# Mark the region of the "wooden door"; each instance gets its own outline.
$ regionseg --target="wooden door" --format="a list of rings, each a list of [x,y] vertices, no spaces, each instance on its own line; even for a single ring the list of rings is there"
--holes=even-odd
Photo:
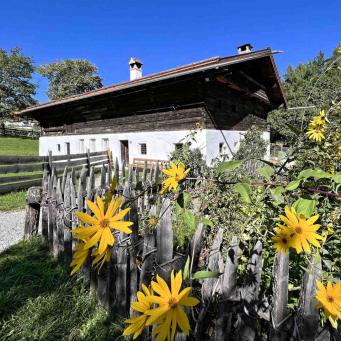
[[[120,141],[121,145],[121,160],[122,164],[124,161],[125,165],[129,165],[129,145],[128,140],[122,140]]]

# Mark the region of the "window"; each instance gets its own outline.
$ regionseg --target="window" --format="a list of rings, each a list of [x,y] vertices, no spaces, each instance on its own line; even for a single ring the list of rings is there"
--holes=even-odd
[[[222,154],[224,153],[224,142],[220,142],[219,145],[219,153]]]
[[[91,139],[90,142],[90,151],[91,153],[96,151],[96,139]]]
[[[102,141],[102,151],[110,149],[109,148],[109,139],[107,138],[103,138]]]
[[[84,143],[84,139],[80,139],[79,142],[79,152],[81,153],[85,153]]]
[[[59,144],[57,144],[57,151],[60,152],[61,150],[61,145]]]
[[[147,154],[147,147],[145,143],[141,143],[143,144],[140,144],[140,154],[145,155]]]

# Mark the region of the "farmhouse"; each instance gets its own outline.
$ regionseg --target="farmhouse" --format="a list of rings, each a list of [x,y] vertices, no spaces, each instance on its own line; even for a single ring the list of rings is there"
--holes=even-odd
[[[175,148],[180,148],[186,136],[197,127],[201,127],[196,136],[196,140],[191,146],[200,148],[208,164],[221,153],[230,153],[236,151],[243,133],[252,125],[258,125],[263,131],[263,137],[269,141],[270,134],[266,122],[267,112],[286,104],[273,56],[276,52],[269,48],[253,52],[250,43],[238,47],[238,54],[224,58],[216,57],[148,76],[142,76],[142,62],[135,58],[129,60],[130,80],[126,82],[58,100],[53,101],[25,109],[20,114],[31,117],[39,121],[41,126],[40,155],[46,155],[50,149],[54,154],[79,153],[99,151],[110,148],[119,161],[132,164],[136,159],[165,160]]]

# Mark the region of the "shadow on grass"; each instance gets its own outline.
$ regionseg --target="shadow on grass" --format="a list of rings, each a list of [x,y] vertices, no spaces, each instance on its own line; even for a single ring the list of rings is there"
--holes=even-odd
[[[90,295],[88,290],[83,284],[81,280],[71,279],[68,275],[69,269],[59,264],[50,257],[47,246],[38,239],[21,242],[0,254],[0,340],[119,340],[122,332],[122,321],[113,315],[109,315],[103,308],[99,307],[94,297]]]

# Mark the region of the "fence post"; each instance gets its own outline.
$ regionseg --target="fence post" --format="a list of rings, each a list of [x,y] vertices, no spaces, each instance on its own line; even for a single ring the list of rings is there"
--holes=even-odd
[[[171,211],[170,207],[171,203],[169,198],[165,198],[162,203],[158,224],[157,231],[157,250],[156,254],[157,272],[164,280],[169,282],[170,278],[170,271],[172,268],[172,264],[170,263],[173,257],[173,233],[171,217]]]
[[[272,323],[271,340],[278,341],[286,341],[286,334],[283,330],[284,323],[288,320],[288,311],[287,307],[288,301],[288,292],[289,270],[289,251],[285,255],[279,251],[275,257],[273,271],[273,307],[271,317]]]
[[[42,197],[42,187],[32,187],[28,189],[26,200],[26,212],[25,219],[24,234],[24,238],[27,239],[34,235],[38,235],[39,222],[40,208]]]
[[[47,243],[48,239],[48,186],[49,180],[48,171],[46,167],[44,170],[42,184],[42,194],[41,211],[42,217],[41,224],[42,236]]]

